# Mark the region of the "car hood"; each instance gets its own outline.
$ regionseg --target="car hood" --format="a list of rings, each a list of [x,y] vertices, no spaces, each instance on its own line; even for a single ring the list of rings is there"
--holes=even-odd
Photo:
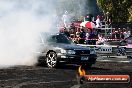
[[[52,46],[56,47],[68,50],[70,49],[71,50],[90,50],[90,48],[89,47],[85,47],[75,44],[60,44],[58,43]]]

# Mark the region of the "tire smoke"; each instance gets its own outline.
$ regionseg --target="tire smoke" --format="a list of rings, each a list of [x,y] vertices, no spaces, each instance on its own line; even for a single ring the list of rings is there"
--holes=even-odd
[[[32,65],[36,63],[37,61],[37,59],[34,53],[35,53],[38,47],[39,47],[37,41],[38,41],[39,33],[44,32],[48,32],[57,31],[55,30],[51,30],[51,27],[53,27],[53,18],[55,14],[54,8],[55,4],[52,0],[52,2],[49,0],[0,0],[0,67],[7,67],[17,65]]]
[[[58,30],[56,24],[61,18],[57,18],[57,14],[65,12],[66,9],[65,8],[69,7],[72,11],[69,10],[69,11],[74,13],[74,9],[75,9],[77,5],[77,11],[80,12],[84,9],[83,8],[84,4],[79,4],[79,8],[78,5],[78,4],[73,5],[69,5],[72,7],[70,7],[66,4],[65,6],[57,4],[59,3],[64,4],[60,2],[62,1],[54,0],[0,0],[0,67],[6,67],[18,65],[34,65],[37,61],[36,55],[35,53],[37,49],[39,49],[38,39],[41,32],[58,32]],[[71,3],[70,1],[64,0],[64,2],[68,2]],[[58,6],[62,6],[63,8],[59,10],[59,9],[56,8],[62,8]]]

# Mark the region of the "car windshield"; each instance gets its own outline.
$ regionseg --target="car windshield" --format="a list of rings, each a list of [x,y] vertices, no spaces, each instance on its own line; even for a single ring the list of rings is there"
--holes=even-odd
[[[60,43],[69,44],[73,44],[72,40],[71,40],[66,36],[63,34],[60,34],[56,35],[52,35],[49,39],[48,41],[52,43]]]

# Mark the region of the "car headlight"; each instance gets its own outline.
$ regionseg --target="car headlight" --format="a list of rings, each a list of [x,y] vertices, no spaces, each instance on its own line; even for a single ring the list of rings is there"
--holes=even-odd
[[[67,54],[75,54],[75,51],[73,50],[67,50]]]
[[[90,54],[96,54],[95,50],[94,49],[90,49]]]
[[[62,54],[66,54],[67,53],[66,50],[62,49],[60,50]]]

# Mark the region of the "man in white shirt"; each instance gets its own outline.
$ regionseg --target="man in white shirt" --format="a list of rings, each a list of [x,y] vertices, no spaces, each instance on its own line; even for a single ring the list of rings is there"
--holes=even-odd
[[[126,30],[125,32],[124,30],[123,36],[124,34],[124,38],[126,38],[130,36],[130,31]]]
[[[100,16],[98,14],[96,21],[96,28],[101,28],[102,26],[102,24],[100,20]],[[99,34],[101,31],[101,29],[97,29],[98,31]]]
[[[101,28],[102,26],[102,24],[100,20],[100,16],[98,14],[96,21],[96,26],[97,28]]]
[[[64,24],[64,27],[67,28],[70,26],[68,25],[70,21],[70,18],[67,11],[66,11],[64,15],[63,13],[62,20]]]

